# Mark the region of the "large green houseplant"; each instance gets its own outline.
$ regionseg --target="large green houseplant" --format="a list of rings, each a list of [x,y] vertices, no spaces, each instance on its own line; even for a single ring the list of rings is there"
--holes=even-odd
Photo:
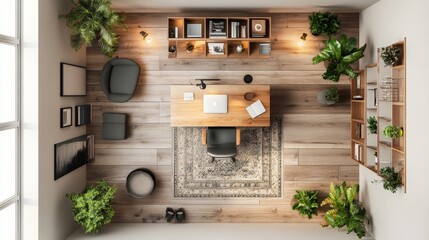
[[[320,12],[314,12],[310,15],[309,16],[310,32],[315,36],[323,35],[324,36],[330,36],[339,32],[340,28],[340,22],[336,14],[329,12],[322,13]]]
[[[71,0],[74,6],[67,15],[63,16],[66,20],[66,24],[70,28],[72,33],[71,38],[71,45],[77,52],[84,44],[91,46],[96,40],[101,51],[101,52],[107,56],[112,57],[119,44],[119,36],[114,32],[114,27],[121,26],[126,30],[126,27],[123,22],[124,18],[111,9],[111,0]]]
[[[307,216],[309,220],[310,219],[311,219],[313,215],[318,215],[317,211],[319,206],[317,202],[318,192],[318,191],[309,190],[307,191],[298,190],[294,196],[293,196],[296,201],[292,207],[292,209],[298,211],[301,216]]]
[[[96,184],[88,187],[80,194],[75,193],[71,193],[66,195],[72,202],[72,212],[75,220],[85,231],[85,233],[97,233],[102,227],[110,222],[115,213],[112,207],[112,202],[115,196],[116,190],[116,186],[110,186],[105,180],[101,180],[96,182]]]
[[[337,39],[330,39],[325,41],[326,46],[322,49],[320,53],[312,59],[314,65],[323,62],[327,62],[327,69],[323,76],[324,79],[330,80],[338,82],[341,74],[344,74],[348,76],[352,79],[356,79],[359,74],[352,69],[351,64],[357,61],[364,56],[363,53],[366,47],[366,44],[360,48],[356,48],[357,42],[355,38],[353,37],[348,38],[346,35],[342,35]]]
[[[365,209],[362,205],[357,199],[359,190],[359,185],[354,185],[347,187],[345,181],[340,185],[334,185],[332,182],[330,186],[330,191],[327,198],[321,203],[321,206],[329,205],[330,209],[326,213],[324,216],[326,223],[321,226],[330,226],[334,228],[338,228],[347,227],[347,234],[355,232],[359,238],[361,238],[366,235],[366,230],[364,222],[367,218]]]

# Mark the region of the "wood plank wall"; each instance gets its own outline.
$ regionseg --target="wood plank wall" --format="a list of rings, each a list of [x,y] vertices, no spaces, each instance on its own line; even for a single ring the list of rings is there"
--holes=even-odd
[[[99,78],[102,67],[108,59],[100,54],[96,47],[89,47],[87,52],[88,102],[92,105],[93,115],[88,131],[96,134],[96,160],[87,165],[87,180],[89,184],[102,178],[118,186],[118,190],[114,205],[116,212],[113,222],[165,222],[164,216],[167,205],[174,208],[183,207],[187,210],[187,222],[307,222],[307,218],[302,218],[290,208],[291,199],[296,189],[316,189],[326,194],[330,182],[356,182],[358,178],[358,167],[349,157],[349,82],[345,77],[337,84],[322,79],[324,64],[312,65],[310,60],[323,48],[322,37],[315,37],[309,34],[304,47],[299,48],[296,43],[303,32],[309,33],[308,26],[307,14],[264,14],[259,16],[272,16],[272,53],[269,59],[167,59],[167,16],[216,16],[212,13],[192,14],[126,14],[127,31],[119,30],[121,44],[117,52],[118,56],[132,59],[139,63],[142,69],[136,95],[128,103],[112,103],[107,100],[100,87]],[[282,199],[174,199],[173,192],[172,130],[170,126],[170,84],[189,84],[190,79],[203,78],[220,78],[222,84],[244,84],[242,79],[245,74],[253,74],[255,84],[271,84],[272,94],[272,114],[283,116],[284,172],[284,191]],[[158,179],[156,191],[150,197],[143,199],[136,199],[129,196],[125,188],[125,179],[128,173],[139,167],[147,167],[154,171]],[[129,116],[130,137],[123,141],[107,141],[101,139],[102,112],[126,112]],[[318,91],[334,85],[340,88],[341,102],[334,106],[320,106],[316,99]],[[359,14],[338,14],[342,24],[342,33],[358,38]],[[139,34],[141,30],[146,31],[153,40],[150,44],[144,42]],[[241,13],[221,16],[257,16],[259,15]],[[320,216],[311,221],[321,221]]]

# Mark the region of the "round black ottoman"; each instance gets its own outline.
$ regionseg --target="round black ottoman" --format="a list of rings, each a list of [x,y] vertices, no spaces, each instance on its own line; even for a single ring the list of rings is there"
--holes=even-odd
[[[143,168],[139,168],[134,170],[127,176],[126,185],[127,190],[130,195],[137,198],[142,198],[146,197],[152,193],[155,188],[156,184],[156,180],[155,176],[149,169]]]

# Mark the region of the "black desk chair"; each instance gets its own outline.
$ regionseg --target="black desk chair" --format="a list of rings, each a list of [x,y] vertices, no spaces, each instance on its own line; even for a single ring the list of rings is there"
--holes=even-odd
[[[203,127],[202,138],[203,145],[207,144],[207,153],[211,158],[213,163],[215,158],[231,158],[234,163],[235,161],[235,157],[237,154],[237,147],[240,143],[240,129],[233,127],[208,127],[207,129]]]

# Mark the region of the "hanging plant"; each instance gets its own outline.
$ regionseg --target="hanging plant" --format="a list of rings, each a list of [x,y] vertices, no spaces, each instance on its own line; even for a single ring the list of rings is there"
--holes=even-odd
[[[70,0],[75,5],[68,14],[63,16],[66,20],[66,24],[70,28],[72,33],[71,38],[71,46],[77,51],[84,45],[92,46],[95,40],[98,42],[98,46],[103,54],[107,56],[112,57],[119,45],[119,36],[114,32],[114,27],[121,26],[126,29],[123,20],[125,19],[111,9],[111,0]]]
[[[398,187],[401,186],[402,182],[402,180],[400,174],[396,172],[395,171],[393,167],[384,167],[386,168],[382,168],[380,171],[381,176],[384,178],[383,182],[383,186],[385,190],[388,190],[394,193],[396,192]]]
[[[383,60],[386,66],[394,65],[395,64],[399,61],[400,53],[400,48],[393,46],[391,47],[382,48],[381,53],[381,57]]]
[[[324,61],[328,62],[327,71],[323,74],[323,78],[327,80],[331,80],[335,82],[338,82],[341,74],[347,75],[352,79],[356,79],[359,74],[352,69],[351,64],[357,61],[364,56],[363,53],[366,47],[366,44],[360,48],[356,48],[357,42],[354,37],[349,38],[345,35],[341,35],[338,40],[332,39],[325,41],[326,46],[322,49],[320,53],[312,59],[313,64],[317,64]]]
[[[323,35],[324,36],[330,36],[335,34],[339,32],[340,28],[340,22],[337,15],[333,13],[329,12],[322,13],[318,12],[313,12],[309,17],[310,28],[310,32],[315,36]]]

